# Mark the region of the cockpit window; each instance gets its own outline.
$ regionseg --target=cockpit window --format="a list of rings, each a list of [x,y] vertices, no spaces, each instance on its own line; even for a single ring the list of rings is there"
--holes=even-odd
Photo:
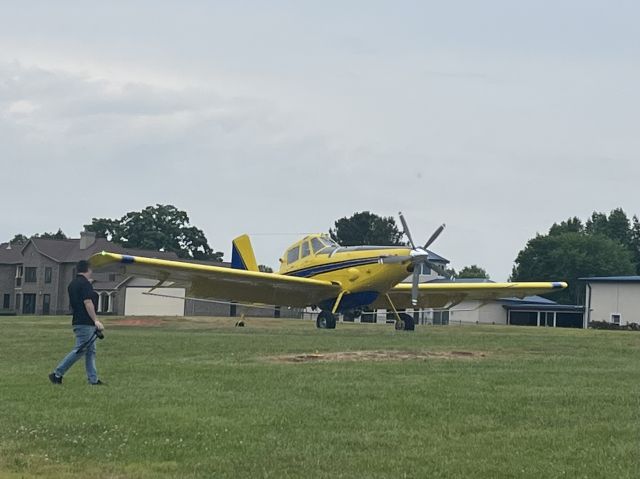
[[[322,239],[325,243],[334,248],[339,247],[340,245],[332,239],[330,237],[326,236],[327,237],[323,237]]]
[[[316,237],[311,239],[311,245],[312,243],[313,250],[316,254],[322,250],[323,249],[327,247],[327,245],[320,240],[321,239]]]
[[[299,247],[297,246],[292,248],[287,252],[287,263],[290,264],[298,260],[299,258]]]
[[[301,245],[301,258],[305,258],[305,257],[309,256],[310,252],[310,248],[309,243],[308,241],[304,241]]]

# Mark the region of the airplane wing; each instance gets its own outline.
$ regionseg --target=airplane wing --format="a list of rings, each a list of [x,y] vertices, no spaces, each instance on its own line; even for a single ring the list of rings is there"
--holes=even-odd
[[[513,297],[523,298],[528,296],[546,293],[566,288],[568,283],[562,282],[525,282],[503,283],[466,283],[461,281],[448,283],[423,283],[419,285],[419,295],[417,308],[442,308],[457,304],[464,300],[474,300],[485,301]],[[411,301],[411,291],[412,285],[407,283],[401,283],[388,292],[396,308],[402,309],[413,308]],[[373,307],[388,308],[387,300],[382,296],[374,303]]]
[[[115,268],[126,274],[145,278],[156,279],[165,283],[186,286],[188,295],[196,298],[224,300],[296,307],[303,307],[317,304],[321,301],[338,295],[340,287],[332,282],[270,273],[266,273],[184,262],[149,258],[102,252],[91,257],[89,261],[93,269]]]

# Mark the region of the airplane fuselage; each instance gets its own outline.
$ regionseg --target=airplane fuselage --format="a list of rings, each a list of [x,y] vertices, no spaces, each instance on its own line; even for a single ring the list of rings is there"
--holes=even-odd
[[[281,258],[281,267],[278,274],[323,280],[339,284],[344,293],[340,301],[337,311],[353,309],[373,303],[379,295],[387,292],[411,273],[413,266],[410,260],[392,264],[380,262],[380,257],[408,257],[412,249],[405,247],[365,246],[345,247],[336,245],[321,235],[311,235],[291,246]],[[331,310],[337,298],[328,298],[317,306],[324,310]]]

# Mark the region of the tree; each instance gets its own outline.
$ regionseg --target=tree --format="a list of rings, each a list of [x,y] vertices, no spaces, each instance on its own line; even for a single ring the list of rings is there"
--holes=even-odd
[[[97,237],[105,238],[111,241],[116,241],[120,239],[119,237],[116,237],[119,232],[120,220],[114,220],[106,218],[93,218],[91,225],[86,225],[85,227],[87,231],[91,231],[96,233]]]
[[[472,265],[463,267],[456,276],[456,278],[461,279],[465,278],[468,279],[476,278],[489,279],[489,276],[485,269],[474,264]]]
[[[633,215],[633,222],[630,236],[631,238],[631,251],[634,261],[636,265],[636,272],[640,275],[640,221],[638,216]]]
[[[32,237],[36,238],[51,239],[61,240],[68,239],[64,232],[59,228],[57,232],[55,233],[46,232],[41,234],[37,234]]]
[[[32,238],[55,239],[59,240],[68,239],[64,232],[59,228],[56,233],[46,232],[40,234],[36,234],[32,236]],[[16,234],[10,242],[13,245],[25,244],[29,239],[29,238],[22,234]]]
[[[149,206],[139,212],[130,212],[118,220],[103,218],[94,218],[87,229],[127,248],[134,248],[174,252],[180,257],[202,260],[222,261],[222,252],[216,252],[210,247],[203,231],[189,224],[190,220],[186,212],[179,210],[174,206],[159,204],[155,206]]]
[[[580,277],[599,276],[626,275],[635,274],[635,266],[632,260],[631,253],[619,242],[606,237],[600,234],[585,234],[573,232],[563,234],[546,236],[539,235],[529,241],[526,246],[517,256],[511,277],[511,281],[566,281],[570,284],[567,289],[552,294],[550,298],[565,304],[577,304],[581,296],[582,284],[577,281]]]
[[[258,268],[260,272],[273,273],[273,269],[269,266],[261,264],[258,267]]]
[[[581,220],[577,217],[573,217],[561,222],[560,224],[554,223],[551,227],[549,231],[549,235],[557,235],[571,232],[580,233],[584,232],[584,227]]]
[[[574,232],[592,236],[599,235],[609,238],[618,242],[630,251],[634,262],[637,274],[640,274],[640,227],[637,216],[634,216],[632,222],[622,208],[616,208],[608,214],[594,211],[583,227],[579,218],[574,217],[562,222],[559,224],[555,223],[549,231],[549,235],[559,235],[570,232]]]
[[[392,246],[403,245],[402,240],[403,233],[399,231],[397,226],[393,217],[382,217],[367,211],[354,213],[350,218],[344,217],[336,221],[334,225],[334,229],[329,230],[331,237],[340,244],[344,246],[369,245]]]
[[[10,242],[11,245],[17,245],[24,244],[27,242],[29,238],[22,234],[16,234],[12,240]]]

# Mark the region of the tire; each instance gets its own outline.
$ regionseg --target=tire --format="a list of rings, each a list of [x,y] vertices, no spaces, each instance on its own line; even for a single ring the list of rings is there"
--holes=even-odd
[[[322,311],[318,316],[316,320],[316,324],[317,328],[322,329],[335,329],[336,325],[336,317],[332,314],[330,312]]]
[[[406,313],[399,313],[399,315],[403,321],[404,325],[404,326],[403,330],[408,331],[414,331],[415,329],[415,322],[412,316]]]

